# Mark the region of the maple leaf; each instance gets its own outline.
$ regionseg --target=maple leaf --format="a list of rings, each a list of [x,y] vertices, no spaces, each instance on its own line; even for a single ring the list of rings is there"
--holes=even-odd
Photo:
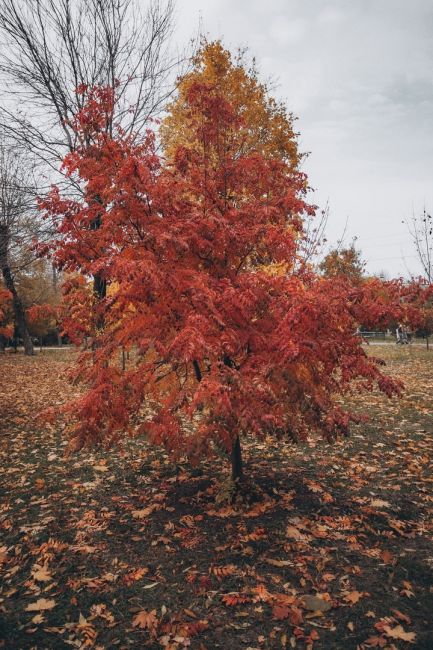
[[[102,604],[93,604],[90,609],[91,619],[97,618],[99,617],[107,621],[110,625],[114,625],[115,621],[114,617],[105,604],[101,603]]]
[[[286,528],[286,536],[297,541],[306,541],[308,540],[308,536],[302,533],[299,529],[292,525],[288,525]]]
[[[46,564],[42,566],[37,564],[35,564],[32,569],[32,576],[34,580],[42,582],[48,582],[53,579],[50,573]]]
[[[152,634],[156,630],[158,623],[158,619],[156,613],[156,609],[149,612],[144,609],[137,613],[132,622],[133,627],[138,627],[142,629],[148,629]]]
[[[397,627],[392,628],[388,625],[384,625],[383,628],[384,633],[390,638],[406,641],[410,643],[415,643],[416,633],[412,632],[406,632],[401,625],[395,626]]]
[[[383,550],[381,554],[381,558],[385,564],[393,564],[395,563],[395,559],[392,553],[386,550]]]
[[[134,581],[138,581],[139,580],[150,571],[147,567],[142,567],[129,572],[123,578],[124,582],[128,584],[132,584]]]
[[[25,611],[38,611],[49,610],[55,607],[56,604],[54,600],[44,599],[46,598],[42,598],[40,599],[39,599],[34,603],[29,604],[25,609]]]
[[[44,622],[45,620],[42,614],[37,614],[31,619],[33,624],[40,624]]]
[[[370,595],[365,592],[353,591],[350,592],[344,595],[344,600],[345,600],[350,603],[355,604],[362,598],[362,597]]]

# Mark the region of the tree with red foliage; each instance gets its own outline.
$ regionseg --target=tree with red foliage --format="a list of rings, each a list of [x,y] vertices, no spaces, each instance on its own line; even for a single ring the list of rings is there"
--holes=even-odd
[[[34,304],[27,309],[27,318],[31,334],[40,338],[40,339],[47,334],[51,330],[55,330],[58,323],[58,311],[56,307],[47,303],[43,304]]]
[[[410,283],[405,285],[401,301],[401,314],[399,320],[411,329],[418,332],[421,336],[425,337],[427,350],[429,347],[429,338],[433,332],[433,284],[421,277],[413,279]]]
[[[355,416],[345,411],[335,398],[351,390],[379,388],[389,395],[399,392],[399,384],[381,373],[379,361],[366,355],[355,333],[356,325],[371,308],[368,293],[347,283],[317,276],[300,263],[297,253],[303,233],[302,216],[314,212],[305,200],[306,177],[283,162],[256,152],[235,156],[225,144],[243,121],[230,104],[207,84],[193,84],[187,95],[191,122],[197,133],[189,145],[179,146],[169,167],[157,155],[152,131],[139,143],[119,130],[110,136],[101,126],[114,100],[105,89],[91,89],[86,107],[76,116],[75,127],[80,138],[92,142],[64,158],[65,170],[83,186],[83,200],[64,199],[56,187],[40,205],[46,216],[60,220],[58,240],[52,244],[52,257],[59,268],[89,277],[99,272],[110,288],[105,299],[93,303],[85,329],[94,342],[92,349],[81,353],[75,374],[83,380],[87,391],[69,409],[76,419],[71,434],[72,450],[87,444],[111,444],[126,433],[146,435],[150,442],[164,445],[174,459],[185,454],[194,462],[219,447],[231,455],[233,480],[242,476],[241,437],[248,436],[305,439],[315,431],[330,439],[345,433]],[[73,309],[82,314],[85,300],[82,291],[69,291],[72,328],[76,341],[80,340],[80,328],[74,325]],[[135,363],[122,370],[118,363],[118,352],[123,347],[136,351]],[[92,226],[97,213],[101,217],[97,232]],[[73,295],[81,302],[77,308]]]

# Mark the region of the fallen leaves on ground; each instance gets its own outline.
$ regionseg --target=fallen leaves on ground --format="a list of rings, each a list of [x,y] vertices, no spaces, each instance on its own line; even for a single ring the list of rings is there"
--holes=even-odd
[[[136,438],[120,449],[79,453],[66,459],[62,427],[36,420],[35,415],[49,406],[55,409],[79,390],[67,384],[64,374],[70,352],[44,353],[33,358],[11,355],[0,356],[0,458],[7,497],[2,503],[0,517],[1,614],[6,647],[35,648],[159,647],[172,649],[265,648],[431,648],[433,643],[430,619],[433,606],[432,478],[433,458],[433,352],[376,347],[373,352],[388,357],[390,371],[406,381],[406,390],[401,402],[378,395],[348,397],[356,411],[370,416],[370,420],[353,428],[352,437],[333,446],[312,439],[298,446],[244,440],[247,484],[239,499],[230,505],[219,502],[227,471],[225,460],[212,459],[193,469],[181,459],[175,468],[163,452]]]

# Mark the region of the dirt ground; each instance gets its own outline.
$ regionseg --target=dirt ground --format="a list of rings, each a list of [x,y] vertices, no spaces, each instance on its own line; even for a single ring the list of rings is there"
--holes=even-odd
[[[194,469],[182,463],[174,467],[160,449],[148,448],[142,440],[129,441],[123,449],[106,452],[84,452],[65,460],[61,427],[40,422],[36,415],[47,406],[59,407],[73,393],[64,376],[71,352],[45,352],[32,358],[11,354],[0,357],[0,477],[2,489],[0,517],[0,640],[1,648],[143,648],[241,649],[296,648],[433,648],[433,488],[433,350],[375,346],[368,353],[387,358],[389,372],[406,381],[404,398],[392,401],[379,394],[352,396],[353,409],[370,417],[367,422],[353,427],[351,437],[333,445],[312,442],[298,446],[243,440],[247,479],[241,502],[231,506],[221,501],[227,486],[228,466],[225,458],[213,458]]]

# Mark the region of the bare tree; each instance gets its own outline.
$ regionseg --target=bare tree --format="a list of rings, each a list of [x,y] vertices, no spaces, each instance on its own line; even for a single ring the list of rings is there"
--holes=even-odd
[[[316,268],[318,265],[322,256],[325,245],[327,241],[326,236],[326,231],[329,215],[329,206],[328,202],[320,212],[319,217],[309,218],[305,219],[305,237],[300,243],[300,251],[303,262],[311,265]]]
[[[76,137],[71,125],[72,118],[82,107],[85,99],[80,89],[99,85],[115,88],[117,100],[112,122],[106,125],[110,130],[113,122],[120,123],[127,132],[139,132],[144,124],[163,107],[173,88],[173,76],[181,59],[170,54],[169,43],[172,30],[173,0],[70,0],[0,0],[0,32],[2,43],[0,55],[0,78],[3,91],[1,99],[0,120],[9,135],[55,170],[67,150],[73,150],[76,144]]]
[[[413,215],[411,221],[405,221],[412,239],[416,254],[426,280],[430,285],[433,281],[433,217],[428,213],[424,207],[423,212],[418,216]]]
[[[16,149],[8,147],[3,140],[0,144],[0,267],[5,287],[11,292],[15,323],[19,335],[23,342],[25,354],[29,355],[33,354],[33,345],[29,334],[24,307],[18,291],[15,276],[17,269],[25,267],[32,258],[29,245],[35,223],[31,213],[34,205],[34,190],[29,185],[29,171],[24,158]]]
[[[0,55],[0,85],[5,89],[0,104],[0,124],[9,136],[52,170],[59,171],[60,162],[67,151],[73,151],[77,145],[76,135],[72,126],[74,116],[81,110],[86,99],[83,89],[98,85],[113,89],[116,99],[113,111],[104,128],[111,134],[113,123],[120,124],[127,133],[138,134],[149,119],[161,110],[174,87],[173,78],[181,59],[171,55],[169,49],[173,20],[173,0],[0,0],[0,34],[3,40]],[[94,293],[99,299],[106,295],[106,284],[101,274],[94,274]],[[99,228],[102,216],[97,216],[92,226],[95,230]],[[67,182],[72,190],[73,180],[69,178]]]

